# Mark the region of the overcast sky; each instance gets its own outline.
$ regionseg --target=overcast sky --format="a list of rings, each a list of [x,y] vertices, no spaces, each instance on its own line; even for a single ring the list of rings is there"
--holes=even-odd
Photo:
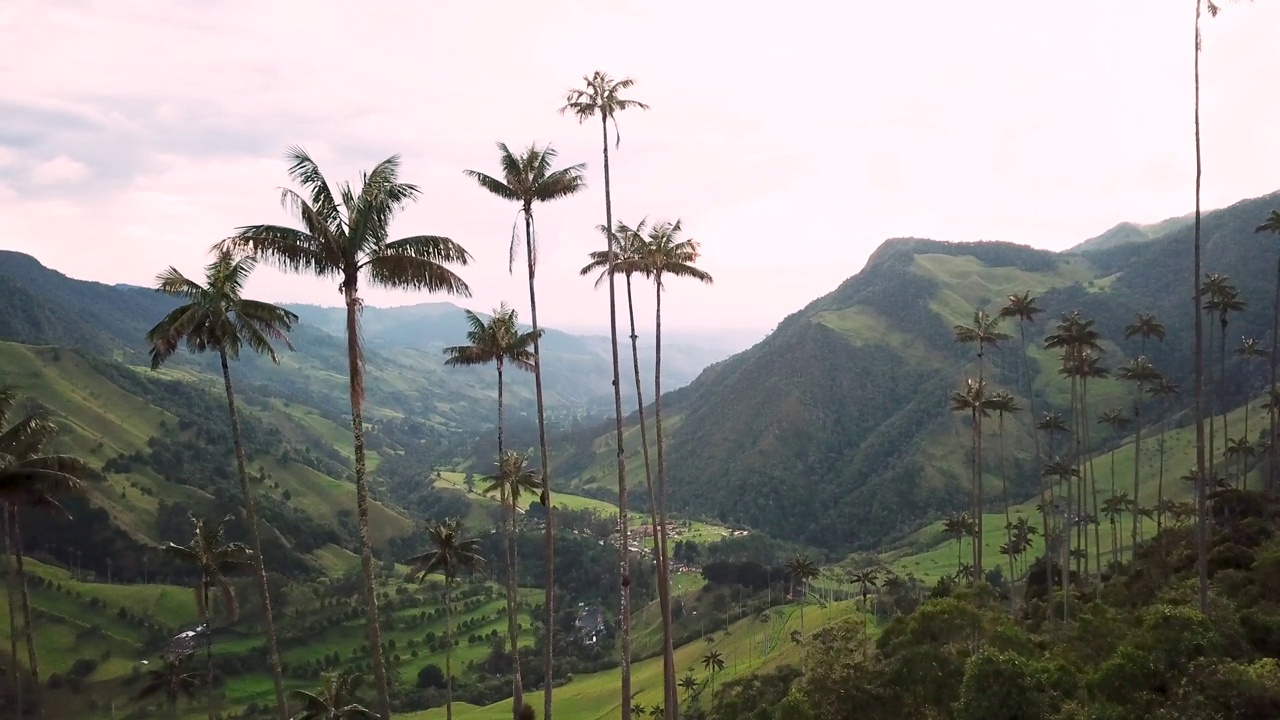
[[[713,326],[762,333],[856,271],[887,236],[921,236],[949,240],[1001,239],[1061,250],[1124,220],[1153,221],[1190,211],[1193,200],[1192,103],[1193,4],[1190,0],[789,2],[542,0],[535,2],[168,2],[3,0],[0,11],[0,248],[24,251],[72,277],[147,285],[169,263],[197,275],[210,245],[241,224],[286,221],[276,189],[288,182],[282,150],[293,142],[307,147],[333,181],[350,179],[394,152],[404,155],[403,178],[422,186],[423,197],[394,227],[395,234],[445,233],[476,256],[463,273],[475,294],[461,304],[484,310],[505,299],[527,308],[524,280],[507,275],[506,254],[515,208],[483,193],[461,170],[497,171],[494,143],[554,142],[564,163],[588,163],[589,192],[539,209],[541,321],[567,330],[607,328],[606,298],[577,275],[587,253],[602,244],[593,227],[604,220],[599,128],[556,114],[566,91],[594,68],[638,80],[630,95],[653,108],[621,115],[622,146],[611,158],[615,216],[623,221],[677,216],[705,251],[700,264],[717,278],[714,287],[672,284],[663,326],[690,331]],[[1280,94],[1271,92],[1280,73],[1280,2],[1226,4],[1219,19],[1206,19],[1202,79],[1206,208],[1280,189]],[[338,304],[336,283],[262,270],[250,289],[260,299]],[[371,305],[411,304],[431,297],[367,290]]]

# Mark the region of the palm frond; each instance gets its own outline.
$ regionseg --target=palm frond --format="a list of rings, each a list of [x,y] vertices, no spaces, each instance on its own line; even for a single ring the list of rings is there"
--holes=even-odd
[[[464,175],[473,179],[485,190],[498,197],[504,200],[511,201],[520,201],[520,198],[513,189],[501,181],[494,178],[484,173],[472,170],[464,170]]]
[[[156,290],[169,295],[189,300],[199,300],[205,292],[204,287],[186,277],[175,267],[170,267],[156,276]]]
[[[234,235],[218,244],[214,248],[246,251],[252,253],[262,260],[289,272],[305,272],[321,277],[335,277],[341,275],[342,261],[333,248],[324,246],[323,236],[318,236],[293,228],[275,225],[252,225],[237,228]]]
[[[306,205],[321,225],[332,230],[341,229],[343,225],[341,216],[329,185],[316,163],[302,147],[290,145],[286,150],[286,157],[291,163],[288,173],[291,178],[309,192],[310,200]]]
[[[453,241],[445,237],[424,235],[411,237],[387,243],[363,262],[374,284],[399,289],[427,290],[433,292],[443,292],[463,297],[470,297],[470,290],[467,284],[445,265],[450,264],[464,266],[472,259],[470,253]]]
[[[0,425],[3,425],[7,420],[9,413],[17,402],[18,392],[16,388],[12,386],[4,386],[0,388]]]

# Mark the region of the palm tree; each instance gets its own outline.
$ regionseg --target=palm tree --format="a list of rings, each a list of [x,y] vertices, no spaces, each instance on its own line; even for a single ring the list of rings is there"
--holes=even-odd
[[[445,633],[446,641],[446,719],[452,720],[453,679],[452,670],[452,650],[454,645],[452,635],[452,609],[451,590],[461,572],[482,569],[486,561],[478,552],[480,542],[476,539],[463,539],[461,522],[455,518],[446,521],[433,523],[428,527],[427,532],[430,550],[410,558],[406,562],[412,569],[412,575],[420,579],[433,572],[440,572],[444,578]]]
[[[982,380],[967,379],[965,391],[955,391],[951,396],[950,411],[955,412],[969,412],[973,431],[972,496],[973,513],[976,537],[973,548],[973,562],[977,578],[982,578],[982,531],[983,498],[981,478],[981,418],[989,415],[989,401],[985,396],[985,384]]]
[[[1138,517],[1140,494],[1140,468],[1142,457],[1143,402],[1144,390],[1147,385],[1162,379],[1161,375],[1143,355],[1139,357],[1128,365],[1117,368],[1117,378],[1134,383],[1136,388],[1133,411],[1136,420],[1133,489],[1131,553],[1136,553],[1140,522]]]
[[[1000,341],[1009,339],[1011,336],[999,330],[1000,316],[992,317],[985,311],[976,310],[970,325],[954,325],[954,342],[977,345],[978,373],[977,381],[979,388],[984,387],[984,364],[985,350],[987,346],[997,347]],[[985,413],[974,413],[973,418],[975,423],[974,492],[975,516],[979,538],[983,537],[983,501],[982,418]],[[979,541],[975,556],[975,570],[978,577],[983,577],[982,547]]]
[[[420,195],[419,187],[399,181],[400,160],[398,154],[385,160],[361,178],[360,188],[344,183],[338,189],[338,201],[315,161],[301,147],[287,150],[290,177],[301,186],[307,197],[291,189],[282,190],[282,204],[296,216],[304,230],[272,224],[241,227],[226,245],[248,251],[288,271],[305,273],[328,279],[338,278],[346,309],[346,327],[355,470],[356,505],[372,667],[381,716],[390,717],[390,705],[379,623],[371,541],[369,537],[368,492],[362,406],[365,394],[363,347],[359,329],[359,316],[364,303],[358,290],[361,276],[375,286],[470,296],[469,288],[448,266],[468,264],[472,256],[447,237],[419,235],[389,241],[390,223],[397,213]]]
[[[1269,392],[1277,388],[1277,362],[1280,357],[1280,253],[1277,253],[1277,276],[1275,297],[1273,303],[1272,334],[1271,332],[1272,343],[1270,361]],[[1268,491],[1274,491],[1275,483],[1276,449],[1274,440],[1276,436],[1276,413],[1273,409],[1269,414],[1270,426],[1268,446],[1268,475],[1266,487]],[[1255,229],[1256,233],[1269,232],[1280,236],[1280,210],[1272,210],[1265,221]]]
[[[1229,314],[1233,312],[1242,312],[1246,307],[1246,303],[1239,299],[1239,293],[1236,287],[1229,283],[1226,276],[1215,273],[1207,277],[1202,287],[1206,299],[1203,306],[1205,311],[1217,314],[1220,327],[1220,374],[1218,380],[1218,390],[1210,413],[1208,461],[1210,474],[1214,474],[1214,464],[1216,457],[1214,427],[1217,405],[1222,405],[1224,443],[1229,434],[1227,423],[1227,414],[1228,410],[1225,395],[1225,373],[1226,351],[1225,338],[1229,322]]]
[[[619,490],[620,544],[620,634],[622,718],[626,720],[631,694],[630,584],[627,515],[627,493],[617,326],[616,293],[614,274],[609,273],[610,323],[616,434],[616,459]],[[616,115],[631,108],[648,109],[644,103],[619,96],[634,86],[635,81],[630,78],[616,80],[604,72],[598,70],[583,78],[585,87],[568,90],[560,114],[572,113],[581,124],[594,117],[601,120],[605,205],[605,228],[613,229],[609,158],[609,123],[613,123],[616,149],[620,144]],[[664,678],[664,695],[669,720],[673,720],[678,700],[671,668]],[[610,256],[609,268],[613,266],[616,242],[611,237],[605,247]],[[546,693],[545,720],[551,720],[550,693]]]
[[[141,700],[163,693],[168,707],[170,717],[175,720],[179,718],[178,703],[184,696],[190,701],[195,699],[195,689],[199,682],[198,673],[187,671],[186,661],[190,656],[184,655],[177,659],[166,659],[161,667],[148,671],[147,682],[136,695]]]
[[[1163,342],[1166,336],[1166,328],[1153,313],[1138,312],[1135,316],[1135,321],[1126,326],[1124,332],[1125,339],[1140,338],[1140,356],[1146,356],[1146,344],[1149,339],[1154,338],[1158,341]]]
[[[504,368],[507,363],[520,370],[536,372],[537,351],[531,349],[536,343],[541,334],[540,330],[520,332],[515,311],[502,302],[487,322],[470,310],[463,310],[469,327],[466,334],[468,345],[446,347],[443,352],[446,356],[445,365],[452,367],[465,367],[494,363],[497,372],[498,404],[497,431],[498,457],[504,454]]]
[[[214,525],[192,516],[193,530],[191,540],[183,547],[168,541],[161,549],[182,563],[193,567],[199,575],[194,588],[196,606],[206,632],[211,632],[211,591],[215,583],[221,591],[224,609],[230,623],[238,617],[238,602],[228,574],[253,564],[255,560],[253,551],[240,542],[223,542],[226,526],[233,518],[228,515]],[[212,643],[206,639],[206,652],[207,674],[206,687],[209,719],[214,719],[213,689]]]
[[[1036,416],[1034,392],[1030,371],[1029,348],[1026,336],[1026,327],[1036,321],[1036,316],[1044,312],[1038,305],[1038,298],[1031,295],[1030,290],[1019,294],[1011,294],[1006,297],[1007,303],[998,312],[998,318],[1016,318],[1019,324],[1019,338],[1022,349],[1023,373],[1030,417],[1035,420]],[[1045,528],[1049,527],[1047,490],[1043,478],[1040,478],[1040,499],[1042,510],[1042,522]],[[1044,463],[1038,433],[1033,432],[1034,454],[1035,467],[1039,468]],[[1046,587],[1049,593],[1047,602],[1052,605],[1052,584],[1046,576]],[[1050,572],[1046,561],[1046,573]]]
[[[1073,480],[1080,477],[1080,469],[1069,457],[1058,457],[1050,460],[1042,470],[1042,477],[1052,477],[1064,484],[1065,503],[1060,506],[1063,516],[1060,535],[1062,542],[1061,565],[1060,571],[1063,594],[1063,618],[1064,622],[1068,619],[1070,598],[1069,562],[1071,555],[1071,530],[1074,515],[1073,511],[1072,494]],[[1046,552],[1046,578],[1049,573],[1048,553]],[[1046,550],[1049,544],[1046,540]]]
[[[643,392],[641,379],[632,287],[633,274],[641,271],[642,262],[641,254],[646,241],[647,219],[643,219],[633,228],[618,220],[611,236],[609,229],[601,224],[596,228],[616,247],[611,251],[595,251],[590,254],[590,262],[579,271],[584,276],[599,271],[595,286],[604,284],[609,273],[621,273],[625,280],[635,388],[646,484],[651,512],[650,516],[660,610],[663,616],[664,660],[664,684],[666,667],[674,664],[674,653],[668,656],[667,648],[672,645],[673,628],[670,617],[669,566],[662,544],[666,525],[660,525],[658,500],[654,486]]]
[[[497,143],[502,171],[501,180],[470,169],[464,173],[476,180],[481,187],[500,198],[521,205],[516,218],[524,220],[525,249],[530,305],[530,315],[533,332],[533,366],[544,498],[548,510],[545,523],[545,549],[546,555],[545,606],[547,639],[544,659],[546,716],[550,717],[553,677],[554,581],[554,549],[553,518],[550,512],[550,461],[546,437],[544,398],[540,358],[540,327],[538,319],[535,280],[537,260],[537,240],[533,208],[535,203],[552,201],[571,196],[585,189],[585,163],[558,169],[551,169],[558,154],[550,144],[543,147],[532,144],[520,155],[514,155],[504,143]],[[518,246],[517,233],[514,226],[509,256],[509,272],[513,272]]]
[[[713,699],[715,692],[715,681],[718,673],[724,669],[725,665],[724,659],[718,650],[712,649],[707,652],[702,658],[702,665],[710,674],[710,681]]]
[[[963,549],[962,542],[964,538],[968,536],[968,529],[972,521],[968,513],[952,513],[947,519],[943,521],[943,533],[957,542],[957,560],[958,566],[963,565]]]
[[[505,547],[507,571],[507,600],[508,632],[513,661],[513,718],[519,714],[524,704],[519,652],[518,601],[517,589],[518,585],[516,541],[516,514],[522,494],[527,491],[538,493],[541,489],[541,473],[536,469],[527,467],[527,455],[507,451],[498,461],[495,474],[485,477],[486,487],[481,491],[485,494],[498,493],[504,514],[506,540]]]
[[[1266,352],[1262,349],[1260,341],[1252,337],[1242,337],[1240,345],[1234,349],[1233,353],[1247,361],[1249,361],[1266,356]],[[1251,380],[1246,372],[1246,396],[1244,426],[1244,436],[1249,438],[1249,423],[1252,398],[1254,392]]]
[[[358,703],[357,693],[365,676],[348,670],[338,674],[325,674],[319,694],[301,690],[293,690],[290,694],[301,704],[302,710],[294,716],[294,720],[379,720],[379,716]]]
[[[247,464],[229,366],[229,359],[238,359],[241,348],[245,346],[279,364],[279,359],[272,342],[279,342],[292,349],[286,334],[297,320],[296,314],[275,305],[243,298],[242,291],[257,262],[253,257],[234,258],[229,250],[221,249],[206,270],[203,285],[186,277],[173,266],[157,277],[157,291],[186,300],[148,332],[147,339],[151,346],[151,367],[156,370],[185,343],[190,353],[216,351],[220,359],[245,514],[253,550],[257,558],[258,581],[266,628],[268,654],[280,719],[287,720],[288,712],[269,589],[254,500],[250,491]]]
[[[1157,491],[1157,533],[1163,528],[1163,517],[1164,499],[1163,488],[1165,461],[1165,423],[1162,423],[1158,442],[1160,458]],[[1168,399],[1180,393],[1180,386],[1161,376],[1147,391],[1150,396]]]
[[[787,561],[785,571],[791,580],[793,591],[796,583],[800,584],[800,631],[802,640],[804,635],[804,612],[807,596],[807,583],[819,574],[817,566],[805,555],[798,555]],[[805,669],[805,658],[806,654],[802,646],[802,674]]]
[[[1005,463],[1005,443],[1004,422],[1006,414],[1011,414],[1021,411],[1021,406],[1017,403],[1017,398],[1007,391],[1001,390],[993,394],[988,403],[989,409],[997,413],[998,422],[999,456],[1002,491],[1002,504],[1004,508],[1006,536],[1006,545],[1013,546],[1011,532],[1013,527],[1009,510],[1009,501],[1007,487],[1007,475]],[[1009,556],[1010,584],[1015,581],[1012,555]],[[1016,609],[1016,597],[1011,602],[1011,611]]]
[[[44,450],[58,433],[58,427],[45,409],[37,407],[12,425],[5,427],[19,397],[13,387],[2,387],[0,391],[0,451],[0,503],[6,519],[5,537],[6,549],[13,553],[14,571],[6,581],[9,588],[16,577],[21,604],[23,632],[28,656],[28,669],[35,687],[39,687],[39,667],[34,635],[30,600],[27,585],[19,509],[25,507],[40,507],[67,517],[66,512],[56,500],[58,496],[82,491],[82,481],[92,476],[91,468],[82,459],[64,455],[45,455]],[[11,671],[17,697],[20,686],[12,601],[10,601]]]
[[[1237,474],[1241,484],[1241,489],[1247,490],[1247,468],[1250,459],[1256,456],[1256,450],[1253,444],[1247,436],[1236,438],[1227,438],[1225,453],[1228,460],[1238,460],[1238,467]]]

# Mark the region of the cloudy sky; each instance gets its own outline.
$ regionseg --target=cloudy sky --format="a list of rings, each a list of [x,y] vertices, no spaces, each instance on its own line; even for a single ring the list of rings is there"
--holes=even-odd
[[[240,224],[286,221],[276,189],[287,182],[282,152],[289,143],[303,144],[334,180],[351,178],[394,152],[404,155],[404,178],[423,187],[423,198],[397,222],[398,234],[447,234],[465,245],[477,260],[463,272],[475,293],[465,304],[483,310],[504,299],[527,307],[524,284],[506,273],[506,250],[515,209],[479,190],[462,169],[496,172],[495,143],[555,142],[563,161],[588,163],[590,191],[541,209],[540,307],[544,324],[570,329],[606,328],[605,298],[577,275],[604,215],[599,129],[556,114],[566,90],[595,68],[638,80],[632,94],[653,109],[621,116],[622,146],[611,161],[617,218],[678,217],[704,248],[703,266],[717,277],[714,287],[672,286],[665,325],[691,332],[714,326],[761,336],[781,319],[857,271],[886,236],[922,236],[951,240],[1000,239],[1060,250],[1125,220],[1154,221],[1192,209],[1192,9],[1191,0],[1084,0],[1073,2],[916,0],[747,4],[715,0],[574,0],[368,3],[245,1],[173,2],[4,0],[0,8],[0,248],[24,251],[72,277],[145,285],[169,263],[197,274],[209,246]],[[1206,20],[1202,70],[1206,208],[1280,189],[1280,95],[1270,91],[1280,73],[1280,2],[1230,3],[1218,19]],[[336,284],[263,270],[251,289],[261,299],[337,304]],[[427,300],[421,295],[368,291],[372,305],[399,305]]]

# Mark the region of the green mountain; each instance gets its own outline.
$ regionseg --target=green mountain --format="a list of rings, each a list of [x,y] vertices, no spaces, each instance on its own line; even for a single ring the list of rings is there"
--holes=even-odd
[[[1070,248],[1065,252],[1074,253],[1107,249],[1126,244],[1143,242],[1155,239],[1192,224],[1194,220],[1194,213],[1167,219],[1156,223],[1142,224],[1130,222],[1122,222],[1100,235],[1089,239]]]
[[[1168,328],[1168,339],[1145,348],[1154,365],[1188,388],[1191,348],[1191,227],[1181,227],[1148,242],[1079,253],[1054,253],[1006,243],[951,243],[922,239],[893,239],[880,246],[860,273],[784,320],[765,341],[704,371],[692,384],[668,394],[670,495],[674,511],[760,528],[771,536],[834,549],[873,548],[909,533],[924,523],[966,506],[971,431],[966,420],[947,412],[949,395],[974,371],[974,348],[954,343],[952,326],[970,321],[976,307],[996,312],[1010,293],[1032,290],[1046,312],[1028,332],[1037,412],[1067,409],[1067,385],[1056,374],[1057,358],[1040,349],[1041,341],[1062,313],[1078,309],[1094,320],[1106,341],[1104,364],[1113,370],[1141,351],[1139,340],[1123,340],[1124,329],[1138,311],[1155,312]],[[1273,238],[1256,235],[1253,228],[1280,202],[1280,192],[1204,214],[1204,270],[1228,274],[1251,308],[1231,319],[1227,335],[1226,401],[1231,408],[1261,391],[1267,362],[1232,355],[1242,336],[1269,338],[1277,246]],[[602,428],[577,434],[557,464],[579,487],[605,494],[612,484],[612,437]],[[1026,411],[1006,420],[1006,459],[1012,502],[1031,498],[1039,484]],[[1015,339],[987,353],[987,381],[1028,401],[1020,376],[1022,354],[1015,323],[1004,324]],[[1090,383],[1091,415],[1113,407],[1131,408],[1133,388],[1110,379]],[[990,422],[985,482],[988,498],[1000,498],[994,422]],[[1175,402],[1146,410],[1148,422],[1171,421],[1189,405],[1189,393]],[[644,477],[634,431],[626,440],[633,478]],[[1095,449],[1103,451],[1123,440],[1099,426],[1092,430]],[[1219,364],[1216,338],[1209,366],[1216,389]],[[1206,322],[1206,331],[1217,337],[1217,321]]]

